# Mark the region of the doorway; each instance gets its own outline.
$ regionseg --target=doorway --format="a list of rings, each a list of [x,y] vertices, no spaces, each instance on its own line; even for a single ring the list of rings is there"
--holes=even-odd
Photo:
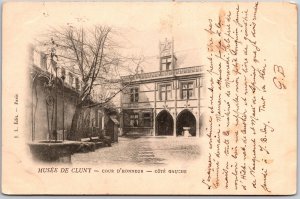
[[[189,111],[187,110],[183,110],[178,116],[176,122],[176,134],[177,136],[181,136],[184,135],[184,129],[182,128],[186,128],[190,130],[189,131],[190,136],[196,136],[196,119],[193,114]]]
[[[164,110],[157,115],[156,120],[156,129],[157,135],[162,135],[169,136],[173,135],[174,125],[173,119],[171,115],[168,111]]]

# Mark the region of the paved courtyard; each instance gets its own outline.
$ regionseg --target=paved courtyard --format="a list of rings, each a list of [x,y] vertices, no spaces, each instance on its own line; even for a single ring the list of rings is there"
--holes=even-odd
[[[200,157],[200,153],[199,138],[191,137],[134,137],[136,138],[119,137],[119,142],[114,144],[110,147],[100,148],[94,152],[73,154],[72,159],[72,163],[103,164],[130,164],[147,165],[151,166],[156,165],[166,165],[171,163],[174,161],[181,161],[181,162],[194,160]]]

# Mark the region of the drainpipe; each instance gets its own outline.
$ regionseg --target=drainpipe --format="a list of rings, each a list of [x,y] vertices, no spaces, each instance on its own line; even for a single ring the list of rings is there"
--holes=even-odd
[[[35,134],[34,130],[35,132],[35,127],[34,122],[35,124],[34,109],[34,103],[33,105],[34,101],[34,87],[36,76],[33,77],[32,86],[32,111],[31,109],[32,113],[32,134],[31,138],[32,136],[32,141],[36,140],[35,139]]]
[[[62,137],[63,141],[65,140],[65,136],[64,131],[65,130],[64,127],[64,82],[65,78],[64,74],[62,74],[61,79],[63,80],[62,87],[62,102],[63,100],[62,109],[62,121],[63,125],[62,123],[63,130],[62,134],[63,138]]]
[[[56,140],[57,142],[57,108],[58,96],[58,92],[57,85],[58,87],[57,78],[57,69],[56,67],[55,74],[55,129],[53,133],[54,133],[55,142]]]

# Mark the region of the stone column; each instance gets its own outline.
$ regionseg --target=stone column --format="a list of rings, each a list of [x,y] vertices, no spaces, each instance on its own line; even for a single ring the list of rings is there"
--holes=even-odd
[[[175,104],[174,108],[175,106],[174,115],[174,122],[173,120],[174,124],[174,129],[173,136],[177,137],[175,136],[177,136],[176,133],[177,129],[176,128],[177,120],[176,122],[177,114],[177,86],[178,82],[175,78],[174,83],[175,84],[173,84],[175,88]]]
[[[176,115],[175,112],[173,117],[172,115],[173,119],[173,136],[176,137]]]
[[[203,77],[199,77],[198,80],[198,112],[196,120],[196,137],[200,137],[200,125],[199,121],[200,122],[201,111],[200,107],[201,105],[200,101],[201,103],[201,95],[200,90],[201,92],[201,85],[202,87],[201,82],[202,81],[201,78]]]
[[[123,120],[123,112],[121,109],[120,114],[120,122],[119,120],[120,124],[120,136],[123,136],[124,132],[123,131],[123,125],[124,127]]]
[[[199,122],[200,118],[200,114],[199,112],[196,116],[196,137],[200,137],[200,126]]]
[[[156,95],[157,85],[155,82],[154,85],[155,83],[154,88],[154,102],[153,117],[153,136],[156,136],[157,135],[156,128]]]

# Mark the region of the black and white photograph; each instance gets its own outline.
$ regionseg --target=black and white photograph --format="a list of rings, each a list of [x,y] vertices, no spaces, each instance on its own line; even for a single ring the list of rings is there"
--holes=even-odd
[[[85,18],[78,18],[79,25],[67,24],[65,26],[51,27],[33,41],[35,45],[31,44],[29,48],[31,87],[28,94],[32,99],[27,101],[32,114],[27,117],[30,121],[32,142],[29,146],[34,159],[43,161],[56,162],[79,162],[101,164],[107,163],[120,164],[128,163],[143,164],[167,164],[171,161],[188,161],[197,158],[200,154],[199,139],[203,127],[204,97],[204,67],[198,54],[199,48],[185,44],[183,39],[178,40],[178,51],[175,47],[176,39],[172,35],[161,40],[142,41],[148,36],[149,32],[136,30],[137,27],[123,28],[97,25],[85,26]],[[190,35],[182,33],[182,37],[189,37]]]

